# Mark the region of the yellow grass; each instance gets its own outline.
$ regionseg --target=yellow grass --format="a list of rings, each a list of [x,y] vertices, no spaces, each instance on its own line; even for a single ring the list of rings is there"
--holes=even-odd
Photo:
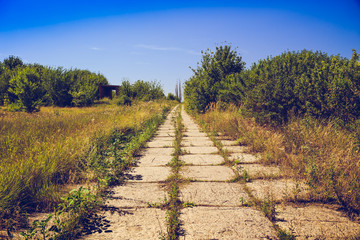
[[[0,213],[20,205],[20,212],[41,207],[50,207],[59,201],[59,186],[66,183],[73,183],[86,180],[89,175],[87,156],[94,136],[107,136],[115,129],[124,129],[135,128],[156,114],[161,113],[167,102],[160,101],[146,103],[140,102],[130,107],[111,104],[100,104],[94,107],[74,108],[42,107],[40,112],[31,114],[25,113],[13,113],[0,110]]]
[[[276,129],[259,125],[252,119],[243,116],[240,109],[234,106],[230,106],[227,110],[222,110],[219,106],[213,105],[207,110],[205,114],[198,114],[198,119],[205,122],[211,131],[220,132],[232,137],[238,141],[240,145],[247,145],[250,152],[260,152],[262,164],[275,164],[283,166],[284,169],[291,169],[293,178],[301,178],[307,181],[312,190],[312,200],[317,201],[336,201],[341,204],[347,209],[349,213],[360,214],[360,154],[357,150],[355,133],[341,128],[331,121],[320,121],[312,118],[298,119],[294,119],[291,122]]]

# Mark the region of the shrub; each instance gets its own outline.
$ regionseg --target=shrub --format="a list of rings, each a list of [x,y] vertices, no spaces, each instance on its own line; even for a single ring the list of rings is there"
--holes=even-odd
[[[20,70],[11,78],[9,91],[14,94],[18,97],[18,103],[28,112],[32,112],[37,110],[42,101],[43,91],[41,87],[40,76],[38,72],[33,68],[27,67]]]
[[[123,105],[130,106],[132,105],[132,101],[131,98],[126,95],[121,95],[123,96],[120,96],[117,102],[117,105]]]
[[[224,46],[216,47],[216,51],[211,53],[210,49],[203,53],[201,64],[197,69],[192,69],[194,74],[185,84],[184,94],[185,100],[188,104],[189,109],[199,112],[204,112],[205,108],[211,103],[219,100],[232,101],[237,101],[230,97],[235,97],[234,93],[239,93],[241,90],[243,82],[238,74],[244,70],[245,63],[242,61],[242,57],[238,55],[236,51],[231,49],[231,46],[226,45]],[[236,95],[236,98],[241,97],[240,95]],[[233,93],[231,95],[227,95],[227,93]],[[234,88],[235,92],[232,91]]]

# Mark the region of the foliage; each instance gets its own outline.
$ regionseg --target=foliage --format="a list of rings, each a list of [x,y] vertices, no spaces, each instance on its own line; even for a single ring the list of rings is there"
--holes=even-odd
[[[117,102],[117,105],[124,105],[131,106],[132,102],[131,98],[126,95],[120,95]]]
[[[20,58],[11,56],[0,63],[0,105],[10,105],[9,110],[20,110],[24,108],[28,111],[34,111],[40,105],[50,105],[62,107],[69,106],[88,106],[94,103],[98,98],[98,85],[108,85],[107,79],[103,75],[94,73],[87,70],[72,69],[68,70],[60,67],[56,68],[45,67],[39,64],[24,64]]]
[[[230,46],[225,45],[216,48],[215,53],[208,51],[203,54],[201,63],[196,70],[193,69],[194,74],[185,84],[185,99],[189,109],[198,112],[204,112],[208,105],[220,101],[244,106],[244,112],[253,117],[260,123],[277,125],[288,122],[292,116],[310,116],[325,119],[337,119],[340,124],[345,125],[352,122],[360,116],[360,67],[359,56],[354,49],[351,60],[338,56],[329,56],[325,53],[305,50],[298,52],[286,52],[278,56],[261,60],[257,64],[253,64],[250,69],[244,70],[244,64],[236,51],[231,50]]]
[[[236,101],[230,97],[235,96],[234,93],[242,91],[244,83],[239,74],[244,70],[245,64],[242,60],[242,58],[236,51],[231,49],[231,46],[227,45],[224,46],[216,47],[216,51],[212,53],[209,49],[203,53],[201,65],[198,65],[197,69],[192,69],[194,74],[185,84],[184,95],[189,109],[199,112],[204,112],[205,108],[211,103],[221,100],[226,101]],[[236,94],[236,98],[241,97]],[[227,95],[228,91],[232,94]]]
[[[163,92],[163,90],[159,82],[155,81],[150,82],[146,82],[142,80],[138,80],[132,85],[132,89],[133,97],[142,100],[147,101],[164,98],[165,96]]]
[[[352,123],[352,130],[339,126],[335,120],[327,121],[310,117],[299,118],[293,119],[279,128],[275,128],[258,124],[254,119],[245,117],[240,109],[235,106],[231,106],[224,110],[213,106],[209,108],[205,114],[198,115],[198,119],[204,123],[210,131],[218,132],[231,137],[241,145],[245,145],[250,152],[259,153],[260,161],[265,164],[276,164],[282,166],[287,169],[292,169],[293,174],[291,176],[298,180],[299,178],[308,183],[311,191],[310,200],[317,201],[331,202],[336,201],[342,205],[349,213],[356,214],[360,213],[360,171],[358,167],[360,157],[360,153],[357,151],[359,131],[359,121]]]
[[[352,59],[348,60],[339,56],[330,56],[321,52],[313,52],[304,50],[300,52],[287,52],[275,57],[262,60],[252,66],[246,75],[246,81],[249,86],[245,103],[246,107],[259,122],[277,124],[289,121],[290,117],[294,115],[308,115],[318,118],[335,118],[339,119],[345,123],[352,121],[360,116],[360,71],[359,56],[354,49]]]
[[[119,94],[117,102],[118,105],[128,105],[128,106],[132,104],[133,100],[152,101],[152,100],[161,99],[165,98],[162,87],[161,87],[160,83],[156,81],[148,82],[141,80],[136,81],[133,85],[128,80],[124,80],[126,81],[123,81],[120,87]]]
[[[178,97],[171,93],[168,93],[167,100],[175,100],[179,102],[180,102],[180,99]]]
[[[50,210],[61,201],[60,196],[66,183],[79,183],[89,180],[96,181],[101,188],[121,179],[122,175],[121,170],[130,164],[133,157],[145,143],[151,135],[164,114],[163,109],[169,109],[166,102],[159,102],[145,103],[139,102],[129,107],[125,107],[113,105],[99,105],[95,107],[83,108],[63,108],[43,107],[42,111],[35,114],[0,112],[0,162],[0,228],[11,229],[24,222],[26,214],[37,209]]]
[[[60,67],[56,69],[46,68],[44,75],[44,88],[46,92],[46,98],[45,98],[47,105],[53,105],[61,107],[71,106],[73,100],[73,96],[71,94],[72,84],[72,80],[68,71]]]
[[[18,102],[22,108],[24,108],[28,112],[32,112],[37,110],[42,101],[43,91],[41,87],[41,81],[39,73],[37,72],[35,68],[26,67],[16,72],[16,73],[11,79],[9,83],[9,87],[8,91],[18,97]]]

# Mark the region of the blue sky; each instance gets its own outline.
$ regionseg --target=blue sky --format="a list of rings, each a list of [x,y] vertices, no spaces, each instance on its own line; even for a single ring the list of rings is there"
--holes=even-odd
[[[319,1],[313,0],[292,1],[254,1],[246,0],[232,1],[228,0],[218,1],[128,1],[90,0],[38,1],[0,0],[0,60],[12,55],[18,56],[26,62],[43,64],[47,66],[86,69],[104,74],[111,84],[120,84],[123,79],[128,79],[133,82],[139,79],[148,81],[159,80],[167,93],[174,91],[176,81],[180,79],[183,82],[191,76],[192,72],[189,67],[195,68],[201,59],[201,50],[212,49],[225,42],[232,44],[242,56],[248,67],[253,63],[268,56],[274,56],[288,50],[297,51],[304,49],[321,51],[350,58],[353,48],[360,52],[360,0]]]

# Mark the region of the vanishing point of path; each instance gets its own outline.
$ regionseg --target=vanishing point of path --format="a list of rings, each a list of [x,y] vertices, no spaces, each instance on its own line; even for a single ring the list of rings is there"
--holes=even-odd
[[[179,159],[185,162],[180,172],[184,179],[189,180],[180,185],[179,199],[188,206],[180,209],[181,231],[180,239],[213,239],[277,239],[277,232],[274,227],[275,225],[292,232],[298,239],[318,239],[345,238],[360,231],[360,225],[350,221],[344,214],[325,205],[293,205],[286,199],[292,199],[294,194],[299,198],[306,193],[306,188],[300,183],[283,177],[279,168],[258,164],[255,156],[245,153],[245,148],[228,139],[224,136],[219,137],[224,149],[228,150],[230,159],[236,159],[240,166],[237,170],[224,165],[224,160],[206,133],[201,132],[198,126],[183,109],[181,113],[184,130],[181,145],[184,153]],[[161,239],[167,232],[166,211],[158,207],[167,199],[168,195],[165,182],[171,173],[171,168],[166,165],[173,157],[173,143],[175,139],[175,125],[174,120],[179,109],[175,108],[169,115],[152,140],[139,158],[137,166],[128,175],[128,179],[124,185],[114,187],[103,211],[100,213],[108,226],[107,231],[101,231],[83,237],[83,239]],[[259,208],[248,203],[254,201],[260,202],[270,198],[276,205],[277,214],[272,223]],[[229,181],[236,177],[236,171],[244,168],[252,181],[245,183]]]

